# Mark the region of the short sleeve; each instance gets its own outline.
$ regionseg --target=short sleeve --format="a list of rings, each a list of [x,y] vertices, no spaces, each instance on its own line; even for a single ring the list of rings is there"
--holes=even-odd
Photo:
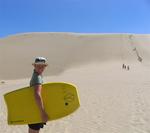
[[[41,75],[33,74],[32,78],[30,82],[30,86],[39,85],[43,83],[43,80]]]
[[[43,83],[41,76],[36,76],[34,79],[34,83],[33,81],[34,85],[38,85]]]

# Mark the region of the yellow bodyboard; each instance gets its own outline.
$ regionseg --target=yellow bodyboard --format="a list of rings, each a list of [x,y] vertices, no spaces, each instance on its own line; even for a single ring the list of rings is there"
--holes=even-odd
[[[49,117],[49,121],[61,118],[66,116],[70,114],[76,110],[80,105],[79,97],[77,92],[77,88],[73,85],[68,83],[59,82],[55,82],[53,83],[47,83],[42,85],[42,97],[45,110],[47,113]],[[19,89],[15,91],[10,92],[4,95],[4,98],[7,106],[8,114],[8,125],[30,124],[42,122],[40,114],[39,109],[35,101],[34,94],[34,88],[32,87],[24,87],[26,88]]]

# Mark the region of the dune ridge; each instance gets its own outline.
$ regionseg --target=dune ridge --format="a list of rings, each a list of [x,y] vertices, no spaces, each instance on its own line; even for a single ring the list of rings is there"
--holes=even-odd
[[[28,125],[18,126],[11,126],[7,125],[7,111],[3,95],[6,93],[29,85],[29,83],[33,69],[32,64],[36,56],[43,56],[47,58],[49,66],[44,73],[44,82],[53,82],[57,81],[70,82],[74,84],[78,87],[79,94],[80,96],[81,106],[75,113],[57,121],[48,122],[44,129],[41,130],[41,133],[98,133],[150,133],[150,99],[149,101],[150,93],[150,39],[150,35],[122,34],[87,34],[65,33],[26,33],[7,37],[0,40],[0,84],[0,132],[7,133],[27,133],[28,129]],[[123,67],[123,63],[127,68],[129,65],[129,70],[124,68]]]

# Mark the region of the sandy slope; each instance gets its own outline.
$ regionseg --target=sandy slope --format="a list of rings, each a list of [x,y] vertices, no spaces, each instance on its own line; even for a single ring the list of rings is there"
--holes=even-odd
[[[26,86],[28,85],[32,71],[32,63],[35,56],[44,56],[48,58],[49,66],[45,72],[45,82],[56,81],[72,82],[78,86],[81,100],[81,108],[73,114],[63,119],[57,121],[49,122],[45,128],[40,131],[46,133],[90,133],[150,133],[150,99],[149,101],[150,93],[150,60],[149,62],[150,54],[150,35],[144,35],[114,34],[105,34],[101,35],[93,34],[89,35],[68,33],[32,33],[28,34],[25,34],[8,37],[0,40],[0,60],[1,64],[0,68],[0,82],[1,80],[0,89],[0,128],[2,132],[9,133],[27,133],[27,126],[8,126],[6,121],[7,117],[6,107],[3,98],[3,94],[14,89]],[[121,68],[123,63],[130,66],[130,71]],[[1,82],[5,80],[5,84]]]

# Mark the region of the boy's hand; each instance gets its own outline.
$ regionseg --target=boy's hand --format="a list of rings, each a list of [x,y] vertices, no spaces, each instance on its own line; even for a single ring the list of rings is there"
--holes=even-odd
[[[45,124],[48,120],[48,116],[46,112],[44,111],[43,110],[41,116],[42,114],[42,120]]]

